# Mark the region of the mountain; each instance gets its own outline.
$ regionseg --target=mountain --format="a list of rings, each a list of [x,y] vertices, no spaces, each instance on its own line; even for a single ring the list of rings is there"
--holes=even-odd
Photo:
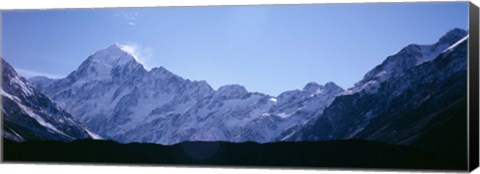
[[[3,137],[13,141],[47,140],[66,141],[70,141],[78,139],[83,139],[100,138],[83,127],[84,126],[68,113],[60,108],[45,95],[28,85],[25,79],[17,74],[15,70],[2,58],[2,92],[1,90],[2,100],[3,130]]]
[[[296,131],[296,126],[304,123],[317,113],[322,111],[331,101],[337,95],[344,90],[332,83],[331,83],[324,86],[318,85],[318,90],[310,92],[303,90],[292,91],[283,93],[276,98],[259,93],[251,93],[246,91],[243,87],[236,85],[230,85],[222,87],[212,95],[201,100],[190,108],[184,113],[172,118],[158,118],[148,123],[133,129],[125,135],[116,139],[124,137],[140,137],[135,135],[143,134],[145,139],[134,139],[134,141],[147,142],[154,140],[168,144],[186,141],[220,141],[239,142],[252,141],[264,143],[274,141],[279,135],[285,131]],[[154,130],[146,134],[145,130]]]
[[[366,74],[363,79],[341,94],[320,114],[306,124],[298,131],[284,139],[290,141],[314,141],[340,139],[360,139],[377,141],[392,144],[416,144],[426,139],[431,143],[445,144],[457,143],[449,148],[466,149],[466,127],[467,91],[467,48],[468,32],[460,29],[454,29],[445,34],[437,43],[430,45],[410,45],[402,49],[396,54],[389,57],[382,63]],[[439,131],[445,132],[442,136],[438,136]],[[449,139],[455,139],[455,142],[448,142]]]
[[[303,89],[287,91],[275,97],[256,92],[250,92],[242,85],[227,85],[215,90],[206,81],[191,81],[174,74],[163,67],[158,67],[148,71],[121,45],[116,44],[96,52],[87,58],[77,69],[63,79],[50,79],[43,77],[36,77],[29,79],[29,83],[52,99],[62,108],[76,116],[90,129],[102,136],[122,143],[133,142],[156,143],[168,145],[186,141],[217,141],[240,142],[252,141],[262,143],[281,141],[315,141],[345,139],[362,139],[394,144],[415,144],[424,145],[428,142],[441,142],[443,139],[431,139],[431,135],[438,134],[439,127],[448,127],[448,129],[462,134],[460,128],[465,125],[461,119],[466,116],[460,107],[466,109],[466,47],[469,32],[461,29],[453,29],[440,38],[436,43],[429,45],[410,44],[375,67],[351,88],[344,90],[332,82],[321,85],[314,82],[308,83]]]
[[[218,141],[241,142],[247,141],[268,142],[275,140],[280,134],[288,134],[296,131],[305,123],[317,114],[321,113],[343,90],[332,82],[322,85],[313,82],[306,85],[304,89],[285,92],[276,97],[256,92],[249,92],[241,85],[225,85],[214,91],[206,81],[191,81],[174,74],[163,67],[158,67],[148,71],[121,45],[114,44],[91,55],[74,71],[64,78],[60,79],[49,79],[45,77],[33,77],[28,82],[43,92],[63,108],[76,116],[85,123],[88,128],[101,136],[121,142],[144,142],[166,144],[172,144],[184,141]]]

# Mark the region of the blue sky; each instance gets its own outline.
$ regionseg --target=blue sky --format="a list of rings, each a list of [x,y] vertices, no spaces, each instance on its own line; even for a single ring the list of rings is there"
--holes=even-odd
[[[405,46],[412,43],[429,44],[436,42],[444,33],[453,28],[468,29],[468,2],[439,2],[435,3],[385,3],[257,6],[234,6],[135,8],[2,11],[2,56],[24,76],[43,75],[55,78],[63,77],[75,69],[90,55],[115,43],[127,45],[133,48],[139,60],[148,68],[162,66],[176,74],[191,80],[205,80],[216,89],[220,86],[228,84],[241,84],[251,91],[256,91],[276,95],[283,91],[302,88],[306,83],[314,81],[320,84],[332,81],[344,88],[348,88],[361,79],[365,73]]]

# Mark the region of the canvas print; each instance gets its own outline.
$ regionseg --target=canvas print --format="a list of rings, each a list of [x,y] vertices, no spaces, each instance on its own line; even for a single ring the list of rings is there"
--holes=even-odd
[[[132,165],[167,165],[308,168],[372,168],[397,169],[467,170],[467,54],[469,35],[468,2],[429,2],[421,3],[311,4],[299,5],[225,6],[32,10],[2,10],[2,89],[1,93],[3,152],[3,162]]]

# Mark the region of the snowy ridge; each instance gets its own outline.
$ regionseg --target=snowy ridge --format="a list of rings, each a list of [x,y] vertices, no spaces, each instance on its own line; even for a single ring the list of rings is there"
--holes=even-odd
[[[445,34],[437,43],[430,45],[409,45],[387,59],[366,74],[362,80],[346,91],[332,82],[321,85],[314,82],[306,84],[303,89],[286,91],[277,96],[270,96],[265,94],[249,92],[241,85],[226,85],[214,90],[206,81],[191,81],[174,74],[163,67],[158,67],[148,71],[124,48],[116,44],[96,52],[90,56],[74,71],[65,78],[55,80],[37,77],[29,79],[29,83],[44,93],[66,110],[85,123],[88,128],[100,136],[120,142],[144,142],[166,144],[173,144],[185,141],[221,141],[238,142],[253,141],[261,143],[276,141],[291,141],[302,140],[303,136],[318,138],[333,138],[345,131],[349,133],[344,137],[354,137],[361,133],[376,115],[377,110],[371,110],[360,113],[363,120],[353,125],[342,126],[330,125],[341,119],[323,112],[332,107],[350,107],[350,105],[337,105],[345,101],[336,101],[350,97],[376,95],[383,92],[386,83],[403,77],[407,71],[421,67],[427,67],[439,57],[443,56],[446,50],[455,49],[459,43],[469,33],[460,29],[454,29]],[[307,134],[301,131],[320,119],[328,122],[317,130],[325,134],[320,136]],[[390,94],[393,98],[400,95],[410,87],[404,84]],[[342,129],[353,129],[348,131]]]
[[[469,35],[466,36],[449,47],[442,52],[443,53],[444,53],[448,51],[450,51],[456,47],[460,44],[462,43],[469,38]]]
[[[355,84],[354,87],[350,88],[340,95],[350,95],[361,92],[371,93],[375,93],[380,86],[380,84],[388,80],[393,77],[397,77],[407,70],[411,68],[433,60],[441,54],[461,43],[464,39],[468,38],[468,32],[461,29],[452,29],[437,41],[439,42],[429,45],[422,45],[412,44],[402,49],[397,53],[389,57],[381,64],[377,66],[366,74],[363,79]]]
[[[85,128],[70,115],[59,108],[51,100],[28,85],[24,79],[18,75],[10,65],[2,59],[2,87],[1,91],[2,101],[2,111],[4,126],[4,138],[16,141],[41,140],[55,140],[68,141],[78,139],[90,138]]]
[[[259,93],[248,92],[242,85],[225,85],[216,90],[212,89],[205,81],[191,81],[175,75],[163,67],[154,68],[148,71],[128,53],[116,44],[93,54],[66,78],[53,80],[37,77],[29,79],[31,84],[41,90],[69,112],[75,115],[86,124],[89,129],[103,137],[123,142],[149,142],[165,144],[170,144],[190,140],[214,141],[212,140],[239,142],[248,141],[267,142],[272,141],[285,131],[291,132],[298,128],[291,127],[300,125],[328,106],[335,96],[343,90],[331,81],[324,86],[314,83],[307,84],[304,89],[288,92],[275,97]]]
[[[467,66],[467,31],[455,29],[450,31],[435,44],[427,46],[422,46],[413,44],[406,47],[394,55],[389,57],[382,63],[367,73],[364,78],[353,87],[337,96],[333,102],[319,115],[307,123],[299,130],[282,138],[283,141],[325,141],[337,139],[362,139],[371,140],[394,144],[411,144],[423,136],[422,132],[427,132],[445,123],[434,122],[438,120],[447,120],[451,117],[461,117],[461,115],[440,112],[452,106],[452,102],[461,101],[466,98]]]

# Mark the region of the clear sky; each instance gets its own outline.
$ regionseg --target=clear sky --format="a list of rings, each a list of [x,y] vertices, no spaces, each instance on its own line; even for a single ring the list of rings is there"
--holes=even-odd
[[[454,28],[468,29],[468,2],[431,2],[429,3],[388,3],[252,6],[182,7],[134,8],[2,11],[2,56],[9,62],[24,76],[44,75],[54,78],[64,77],[74,70],[90,55],[115,43],[127,45],[133,48],[140,61],[149,69],[155,67],[162,66],[174,73],[190,80],[206,80],[214,89],[227,84],[239,84],[244,86],[250,91],[257,91],[276,96],[283,91],[302,88],[306,83],[314,81],[320,84],[332,81],[344,88],[352,87],[354,83],[362,79],[363,75],[390,55],[411,43],[428,44],[436,42],[444,33]]]

